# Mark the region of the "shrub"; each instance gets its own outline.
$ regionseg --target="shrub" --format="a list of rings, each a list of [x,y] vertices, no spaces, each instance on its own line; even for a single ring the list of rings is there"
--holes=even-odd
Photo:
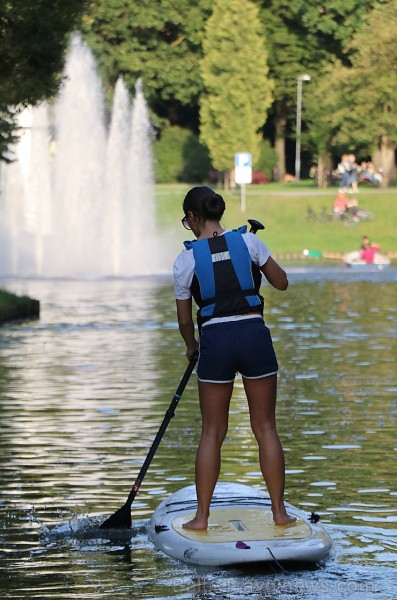
[[[273,148],[268,140],[262,140],[260,147],[260,153],[259,158],[253,167],[253,172],[262,172],[266,177],[268,181],[272,179],[273,170],[277,165],[278,159],[276,150]]]
[[[198,137],[192,131],[176,126],[168,126],[162,129],[160,138],[154,144],[153,150],[155,162],[154,167],[156,183],[189,182],[200,183],[206,179],[211,168],[211,162],[206,147],[200,143]]]

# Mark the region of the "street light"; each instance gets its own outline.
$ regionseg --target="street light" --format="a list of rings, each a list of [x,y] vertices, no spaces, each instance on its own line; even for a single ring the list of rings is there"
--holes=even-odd
[[[301,161],[300,157],[301,149],[300,151],[301,141],[301,122],[302,100],[302,83],[305,81],[310,81],[311,79],[310,75],[306,74],[298,76],[297,83],[297,102],[296,125],[296,147],[295,170],[295,177],[296,181],[300,180]]]

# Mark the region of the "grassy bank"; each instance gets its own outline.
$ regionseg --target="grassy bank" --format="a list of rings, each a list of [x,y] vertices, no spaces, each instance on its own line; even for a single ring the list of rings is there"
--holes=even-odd
[[[346,225],[339,221],[320,222],[307,219],[308,207],[318,214],[324,210],[330,213],[337,190],[336,186],[325,190],[317,190],[311,181],[301,183],[256,185],[247,186],[246,195],[246,211],[242,214],[240,204],[240,187],[232,191],[217,190],[225,197],[227,208],[223,221],[225,227],[235,227],[246,222],[247,217],[258,219],[266,225],[266,231],[259,234],[275,254],[299,254],[306,248],[323,252],[343,253],[356,249],[360,246],[362,236],[367,235],[374,241],[378,242],[384,252],[397,252],[396,228],[397,222],[397,188],[391,188],[385,191],[362,185],[357,196],[359,207],[373,213],[374,217],[372,221]],[[156,185],[157,212],[160,226],[167,228],[179,223],[183,215],[181,207],[184,195],[191,186],[180,184],[173,185]]]
[[[30,298],[26,296],[18,296],[4,290],[0,290],[0,323],[1,323],[11,320],[29,318],[38,318],[40,310],[40,305],[39,301]]]

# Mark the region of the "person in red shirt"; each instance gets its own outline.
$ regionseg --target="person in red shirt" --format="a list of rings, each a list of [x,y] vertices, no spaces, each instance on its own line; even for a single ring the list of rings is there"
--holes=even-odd
[[[333,207],[333,211],[335,216],[340,216],[344,214],[347,208],[347,204],[348,200],[344,192],[345,191],[339,191],[337,196],[334,201]]]
[[[334,201],[333,208],[333,215],[336,217],[346,218],[344,217],[349,216],[356,220],[355,218],[357,213],[358,204],[358,200],[354,197],[347,197],[344,191],[339,191],[337,196]]]

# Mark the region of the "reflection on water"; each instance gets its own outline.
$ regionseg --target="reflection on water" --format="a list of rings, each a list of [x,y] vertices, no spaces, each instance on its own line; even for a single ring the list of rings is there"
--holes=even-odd
[[[69,527],[87,515],[98,517],[110,514],[123,504],[185,369],[184,349],[177,331],[171,281],[167,278],[89,281],[6,281],[7,289],[27,293],[42,300],[41,320],[0,327],[0,484],[1,551],[4,568],[0,581],[0,598],[125,599],[129,597],[195,599],[231,597],[288,598],[390,598],[397,595],[397,583],[394,568],[397,557],[397,489],[393,466],[396,458],[397,375],[395,367],[397,344],[396,271],[362,274],[332,270],[291,271],[289,290],[284,294],[265,288],[267,322],[271,328],[280,364],[278,420],[287,457],[287,499],[304,510],[318,512],[336,544],[331,559],[318,569],[278,571],[277,567],[249,571],[202,569],[180,564],[156,552],[146,536],[147,519],[164,496],[192,482],[194,457],[200,429],[195,382],[192,377],[133,506],[134,529],[130,536],[113,539],[74,536]],[[231,410],[229,433],[224,445],[222,479],[262,486],[255,448],[250,429],[241,379],[237,380]]]

